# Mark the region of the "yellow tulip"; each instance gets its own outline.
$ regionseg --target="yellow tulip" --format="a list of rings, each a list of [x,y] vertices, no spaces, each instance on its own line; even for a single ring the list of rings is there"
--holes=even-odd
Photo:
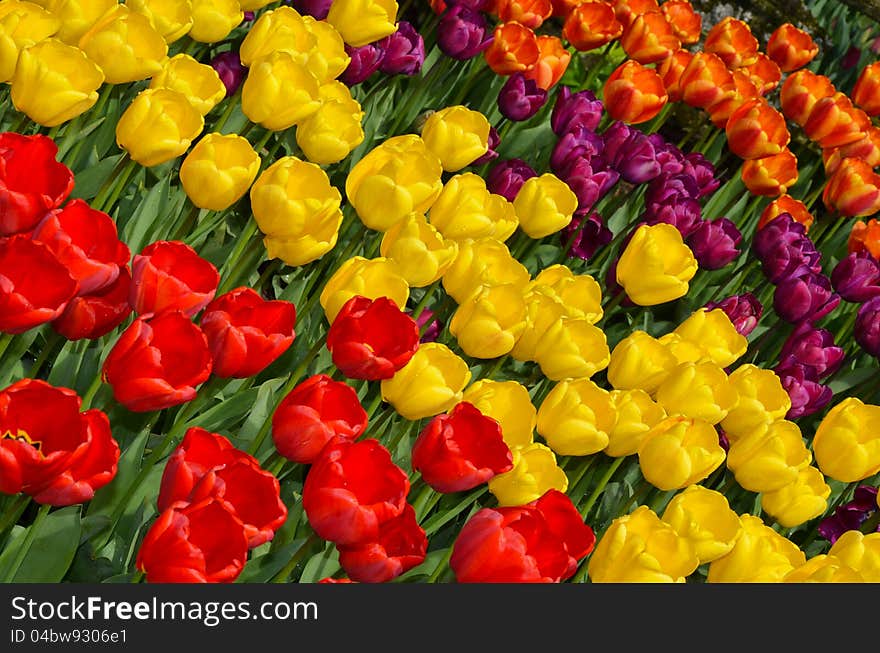
[[[192,202],[200,208],[214,210],[223,210],[235,203],[245,195],[258,174],[261,160],[246,139],[236,134],[225,135],[218,133],[210,133],[200,140],[187,155],[180,167],[179,176],[185,192]]]
[[[755,492],[772,492],[796,481],[801,470],[808,466],[812,459],[812,454],[805,444],[799,426],[793,422],[786,420],[778,420],[768,425],[764,425],[749,434],[732,441],[728,452],[727,465],[734,474],[738,483],[745,489]]]
[[[707,583],[762,583],[781,582],[788,573],[804,564],[806,560],[805,554],[792,542],[764,524],[760,518],[748,514],[740,515],[741,532],[730,552],[709,564]]]
[[[828,411],[817,428],[812,444],[817,465],[825,475],[842,482],[852,482],[868,478],[880,472],[880,407],[870,404],[866,404],[856,397],[847,397]]]
[[[698,268],[697,262],[691,250],[685,245],[677,228],[669,224],[661,223],[654,225],[642,225],[636,231],[618,261],[616,272],[617,281],[634,303],[643,306],[652,306],[675,300],[687,294],[690,280],[694,277]]]
[[[677,365],[677,361],[671,352],[659,341],[643,330],[635,330],[619,342],[611,352],[608,368],[608,380],[614,388],[619,390],[640,389],[650,394],[654,394],[660,385]]]
[[[513,285],[508,284],[483,287],[460,304],[450,320],[449,329],[464,353],[469,356],[482,359],[495,358],[509,353],[525,327],[525,305],[521,289]]]
[[[191,0],[193,22],[188,35],[195,41],[205,43],[215,43],[224,39],[242,22],[244,15],[238,0]]]
[[[655,398],[669,414],[675,413],[704,420],[714,425],[719,423],[737,403],[738,396],[725,371],[713,362],[707,361],[696,363],[683,363],[673,368],[657,389]]]
[[[139,93],[123,113],[116,126],[116,141],[119,147],[125,149],[133,160],[146,167],[154,166],[171,160],[183,154],[203,129],[204,118],[182,93],[166,89],[145,89]]]
[[[308,66],[311,72],[322,82],[328,82],[335,79],[345,71],[351,60],[345,49],[345,42],[337,30],[329,23],[323,20],[316,20],[311,16],[303,16],[304,23],[315,38],[315,45],[307,52]]]
[[[602,292],[599,283],[591,276],[586,274],[576,275],[564,264],[556,264],[543,269],[539,272],[530,285],[529,289],[538,286],[544,286],[550,288],[565,306],[566,316],[584,318],[594,324],[603,317],[602,300]]]
[[[496,499],[499,506],[517,506],[526,504],[539,498],[551,488],[564,492],[568,489],[568,478],[563,470],[558,466],[555,455],[551,449],[541,443],[533,443],[522,447],[511,448],[513,459],[513,469],[495,476],[488,481],[488,489]]]
[[[351,105],[335,101],[326,101],[321,103],[317,110],[297,126],[295,137],[298,145],[308,160],[318,164],[326,165],[340,162],[362,143],[365,137],[362,125],[363,111],[353,114]]]
[[[442,285],[447,294],[460,304],[482,287],[496,285],[511,284],[524,290],[530,279],[530,273],[520,262],[512,257],[507,247],[502,243],[490,238],[475,240],[466,240],[459,243],[457,256],[442,277]]]
[[[558,381],[569,378],[587,378],[607,367],[610,360],[610,353],[604,332],[584,318],[569,318],[565,317],[553,323],[544,333],[535,349],[534,357],[544,375],[551,380]]]
[[[567,316],[568,311],[562,301],[550,287],[529,283],[524,295],[526,326],[510,353],[515,360],[522,361],[535,361],[537,348],[550,328],[558,322]]]
[[[80,39],[104,14],[117,6],[119,0],[49,0],[48,4],[42,5],[47,9],[60,21],[61,25],[56,35],[58,39],[70,45],[77,45]]]
[[[672,527],[680,537],[690,541],[701,564],[713,561],[730,552],[741,532],[741,523],[738,515],[730,508],[727,498],[719,492],[705,488],[699,485],[690,485],[672,498],[667,505],[661,518]]]
[[[661,405],[653,401],[647,392],[637,389],[629,390],[613,390],[609,393],[614,404],[617,419],[612,429],[608,434],[610,440],[604,451],[607,456],[618,457],[636,454],[644,438],[651,428],[668,416]]]
[[[242,10],[247,11],[254,11],[262,8],[273,2],[275,0],[239,0],[240,5]]]
[[[147,17],[153,26],[163,37],[168,44],[177,41],[189,32],[193,24],[193,11],[192,0],[126,0],[126,4],[131,10]]]
[[[384,296],[394,301],[401,310],[405,308],[409,293],[409,287],[393,262],[384,258],[367,259],[359,255],[345,261],[327,281],[320,295],[319,300],[329,323],[332,323],[340,309],[351,297],[358,295],[372,299]]]
[[[239,56],[243,65],[249,67],[260,59],[278,51],[283,51],[291,54],[296,62],[305,65],[308,59],[307,54],[316,45],[317,39],[307,25],[303,16],[290,6],[281,6],[264,13],[252,24],[239,49]]]
[[[646,480],[659,489],[666,491],[683,488],[703,480],[724,462],[725,452],[719,443],[718,434],[712,425],[701,419],[673,415],[660,421],[646,433],[638,451],[639,465]]]
[[[429,150],[438,157],[444,170],[448,172],[456,172],[469,165],[488,151],[488,142],[490,125],[486,117],[481,113],[461,105],[456,105],[442,109],[431,114],[422,126],[421,134]]]
[[[0,82],[7,82],[11,80],[14,74],[19,53],[21,49],[33,45],[51,37],[57,33],[60,27],[60,21],[52,14],[41,7],[30,2],[20,2],[16,0],[13,2],[3,3],[3,8],[0,12]]]
[[[603,450],[609,442],[609,434],[614,427],[617,417],[615,404],[608,392],[587,378],[581,378],[558,382],[544,399],[537,412],[537,431],[546,441],[549,447],[558,455],[577,456],[589,455]]]
[[[734,439],[744,436],[763,425],[784,418],[791,407],[791,400],[784,388],[779,377],[774,371],[758,367],[752,364],[743,364],[728,376],[731,385],[737,393],[739,400],[737,404],[720,423],[729,438]]]
[[[498,421],[502,428],[502,436],[506,444],[511,448],[526,446],[533,443],[533,434],[537,419],[537,412],[531,401],[527,388],[516,381],[496,381],[489,379],[482,379],[466,387],[461,400],[472,404],[482,413]]]
[[[825,513],[828,507],[827,499],[830,495],[831,490],[821,472],[811,465],[799,470],[796,480],[775,491],[761,493],[761,504],[762,510],[771,516],[783,527],[790,528],[800,525]]]
[[[79,46],[104,72],[106,81],[111,84],[122,84],[146,79],[161,71],[167,57],[168,46],[164,38],[153,26],[149,19],[142,14],[130,11],[127,6],[120,4],[105,14],[80,38]]]
[[[577,195],[562,181],[550,172],[527,179],[517,194],[513,202],[521,229],[530,237],[536,239],[558,232],[569,224],[578,205]]]
[[[378,40],[393,33],[397,30],[396,19],[398,11],[398,3],[394,0],[333,0],[326,21],[334,27],[342,36],[346,44],[355,47],[359,47]]]
[[[458,244],[454,241],[446,239],[420,214],[412,213],[401,220],[384,233],[380,247],[380,254],[396,263],[402,275],[411,287],[424,287],[440,279],[456,258],[458,251]]]
[[[226,87],[213,67],[199,62],[191,56],[181,53],[167,60],[161,71],[152,78],[149,88],[164,88],[180,92],[187,97],[196,110],[204,116],[226,97]]]
[[[658,342],[664,346],[678,364],[687,363],[696,363],[710,360],[706,355],[705,350],[698,344],[684,339],[675,332],[670,332],[658,338]]]
[[[470,239],[493,238],[501,242],[505,241],[516,229],[518,223],[513,204],[502,196],[489,191],[483,178],[473,173],[463,173],[452,176],[443,187],[430,209],[428,216],[430,223],[447,238],[459,241]]]
[[[706,357],[722,367],[728,367],[745,354],[748,346],[748,340],[738,332],[726,313],[720,309],[714,309],[710,311],[702,308],[695,311],[672,332],[687,342],[699,347]]]
[[[814,557],[785,575],[782,582],[789,583],[861,583],[866,582],[861,574],[847,565],[835,555],[821,554]]]
[[[865,582],[872,583],[880,583],[880,533],[876,532],[866,535],[856,530],[850,530],[842,534],[829,549],[828,554],[835,556],[844,564],[855,570],[861,575]]]
[[[241,110],[249,120],[273,131],[282,131],[302,122],[317,111],[321,106],[318,81],[304,65],[297,63],[291,55],[284,51],[277,51],[254,62],[250,69],[242,87]]]

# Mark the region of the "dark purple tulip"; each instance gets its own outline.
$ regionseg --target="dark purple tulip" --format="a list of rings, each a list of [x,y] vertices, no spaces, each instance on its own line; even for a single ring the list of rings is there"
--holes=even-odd
[[[339,80],[350,87],[362,83],[378,70],[384,56],[384,51],[375,43],[370,43],[359,47],[353,47],[346,44],[344,49],[350,58],[350,63],[344,72],[340,75]]]
[[[253,21],[255,17],[255,12],[253,11],[246,11],[244,12],[243,13],[243,21],[241,22],[245,23]]]
[[[834,293],[829,278],[821,274],[809,271],[799,276],[786,278],[775,288],[773,300],[774,309],[782,319],[792,324],[797,324],[804,321],[814,323],[835,309],[840,301],[840,296]]]
[[[854,327],[854,338],[858,345],[865,351],[871,355],[876,357],[880,356],[880,297],[875,297],[865,302],[859,307]]]
[[[378,68],[381,72],[391,75],[414,75],[420,71],[425,58],[425,46],[423,38],[419,32],[408,21],[399,21],[397,31],[385,37],[379,41],[379,47],[385,52]]]
[[[503,196],[510,201],[514,200],[520,189],[527,179],[538,176],[536,172],[523,160],[515,158],[498,162],[489,172],[487,179],[487,187],[490,192]]]
[[[551,152],[550,161],[550,167],[558,175],[562,175],[580,159],[585,159],[589,163],[596,156],[602,153],[604,147],[602,138],[591,130],[578,126],[559,139]]]
[[[862,524],[866,521],[878,510],[877,501],[878,488],[867,485],[860,485],[856,489],[852,500],[836,508],[833,514],[827,517],[820,522],[818,529],[819,534],[832,544],[848,530],[859,530]],[[880,523],[876,530],[880,533]]]
[[[718,432],[718,436],[719,444],[725,452],[729,452],[730,444],[729,439],[724,430],[717,426],[715,427]]]
[[[666,177],[681,174],[684,170],[684,164],[685,160],[684,155],[674,144],[670,143],[659,133],[653,133],[647,137],[654,148],[657,161],[660,165],[661,169],[661,176]]]
[[[296,11],[302,15],[309,15],[318,20],[324,20],[328,15],[332,0],[286,0],[284,4],[292,6]]]
[[[594,255],[598,249],[607,245],[613,240],[613,234],[597,213],[593,212],[587,216],[574,216],[571,222],[562,230],[560,242],[563,247],[571,243],[567,253],[569,257],[575,257],[587,261]]]
[[[535,80],[526,78],[521,72],[517,72],[507,78],[499,93],[497,102],[501,114],[508,119],[514,121],[524,121],[534,116],[545,104],[547,97],[547,91],[537,86]]]
[[[585,158],[577,158],[559,177],[565,182],[578,198],[578,206],[576,213],[583,214],[591,210],[597,201],[603,197],[619,179],[619,173],[607,167],[601,157],[596,156],[592,161]]]
[[[601,120],[603,112],[603,104],[590,89],[573,93],[568,86],[559,85],[551,117],[551,127],[554,133],[560,137],[577,127],[581,127],[595,131]]]
[[[720,182],[715,175],[715,169],[712,163],[706,159],[702,153],[696,152],[685,155],[684,169],[684,173],[693,178],[697,184],[699,191],[698,199],[707,196],[716,190],[719,186]]]
[[[237,51],[227,51],[217,55],[211,60],[210,64],[218,74],[226,89],[226,97],[233,95],[238,89],[244,80],[247,74],[247,68],[242,65]]]
[[[475,166],[479,166],[487,164],[499,157],[497,149],[500,144],[500,137],[495,127],[490,125],[490,128],[488,140],[488,148],[487,152],[472,162],[470,165]]]
[[[684,238],[688,238],[697,228],[702,223],[701,208],[698,200],[687,198],[675,199],[663,204],[650,204],[642,219],[648,224],[652,225],[660,223],[666,223],[675,226]]]
[[[780,241],[793,242],[796,237],[806,236],[806,230],[803,224],[798,222],[788,213],[781,213],[770,221],[763,227],[757,231],[753,239],[753,248],[758,256],[762,259],[779,246]]]
[[[763,307],[759,300],[750,291],[742,294],[729,297],[719,302],[711,302],[705,306],[707,310],[719,308],[725,312],[739,333],[744,336],[748,336],[755,328],[763,312]]]
[[[791,408],[786,415],[786,419],[793,419],[812,414],[821,410],[831,401],[833,394],[831,388],[820,383],[815,371],[811,368],[794,363],[776,367],[775,372],[780,378],[783,387],[791,398]]]
[[[741,253],[738,247],[742,239],[742,235],[734,223],[725,217],[721,217],[711,221],[700,221],[694,230],[688,237],[688,244],[701,268],[711,270],[723,268],[737,258]]]
[[[868,251],[852,252],[839,261],[832,272],[831,277],[832,284],[837,292],[844,300],[854,303],[862,303],[880,294],[880,264]]]
[[[614,121],[602,135],[604,144],[604,155],[610,167],[618,171],[624,180],[633,184],[639,184],[648,182],[658,177],[662,169],[656,158],[654,147],[645,134],[639,130],[631,127],[620,121]]]
[[[435,342],[439,336],[442,329],[440,323],[435,317],[435,313],[427,308],[423,308],[420,314],[415,320],[420,330],[425,329],[420,338],[420,342]],[[406,311],[412,317],[412,311]]]
[[[824,378],[838,370],[844,359],[845,353],[841,347],[835,345],[833,333],[825,329],[817,329],[806,323],[802,323],[792,332],[786,340],[779,356],[780,364],[784,366],[793,363],[797,363],[814,369],[819,379]]]
[[[492,39],[485,17],[482,13],[459,2],[446,12],[440,20],[437,29],[437,44],[440,50],[448,56],[460,60],[466,60],[475,57],[488,47]]]
[[[821,271],[820,261],[821,255],[816,249],[813,243],[805,234],[804,225],[795,221],[788,213],[783,213],[772,220],[755,234],[752,245],[762,265],[763,272],[772,283],[777,284],[786,279],[799,276],[809,271],[817,273]]]
[[[659,177],[649,182],[645,195],[645,205],[649,213],[657,206],[664,205],[672,201],[687,199],[697,199],[699,192],[698,186],[692,177],[682,174],[665,177]]]

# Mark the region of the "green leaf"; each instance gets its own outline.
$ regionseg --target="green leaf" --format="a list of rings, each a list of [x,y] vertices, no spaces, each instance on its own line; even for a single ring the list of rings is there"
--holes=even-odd
[[[338,549],[329,542],[325,549],[321,552],[311,557],[306,564],[302,574],[298,582],[303,583],[315,583],[322,579],[332,575],[341,569],[338,559]]]
[[[159,219],[161,213],[169,209],[170,182],[171,176],[152,186],[136,209],[123,223],[121,232],[122,238],[130,248],[132,252],[139,252],[149,240],[148,235],[155,232],[166,233],[171,230],[167,223],[173,220],[175,216],[168,217],[164,220]]]
[[[285,382],[285,378],[276,378],[265,382],[257,388],[256,397],[244,422],[235,437],[229,438],[240,448],[248,448],[262,427],[266,420],[271,418],[276,403],[275,394]]]
[[[98,517],[109,517],[123,497],[129,486],[139,472],[145,446],[150,434],[150,429],[143,429],[134,440],[125,447],[120,457],[116,475],[110,483],[95,492],[95,496],[89,504],[85,520],[90,526],[98,523]]]
[[[16,583],[57,583],[62,580],[73,561],[80,539],[81,522],[80,517],[81,506],[77,505],[58,509],[48,514],[38,526],[38,530],[13,580]],[[27,529],[22,529],[7,548],[0,560],[0,575],[5,575],[18,552],[18,545],[22,540]]]
[[[97,195],[101,187],[109,178],[112,172],[123,156],[122,154],[118,154],[103,159],[96,164],[87,168],[76,176],[74,188],[71,194],[70,198],[80,198],[86,200],[94,199]]]
[[[248,561],[235,583],[267,583],[290,561],[292,557],[308,538],[300,538],[280,548]]]

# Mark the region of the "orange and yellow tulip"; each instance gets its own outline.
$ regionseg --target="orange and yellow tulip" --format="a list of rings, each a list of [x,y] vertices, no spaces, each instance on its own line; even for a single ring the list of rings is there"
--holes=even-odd
[[[809,63],[818,53],[819,48],[808,33],[796,27],[790,23],[785,23],[777,28],[769,37],[766,48],[767,54],[779,67],[782,72],[790,72],[801,68]]]
[[[662,80],[657,72],[633,60],[628,60],[619,66],[609,77],[605,83],[603,97],[606,109],[612,118],[631,124],[641,123],[649,120],[656,116],[667,102],[668,97]]]
[[[730,150],[739,157],[745,159],[756,159],[781,153],[790,142],[790,135],[783,115],[761,97],[747,101],[732,113],[725,129]]]

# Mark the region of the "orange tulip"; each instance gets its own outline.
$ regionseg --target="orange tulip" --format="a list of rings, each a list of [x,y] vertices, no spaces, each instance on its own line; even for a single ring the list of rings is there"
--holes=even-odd
[[[860,220],[853,225],[848,241],[847,246],[849,252],[853,253],[865,251],[871,254],[875,258],[880,258],[880,223],[875,219],[871,219],[866,223]]]
[[[552,10],[552,16],[557,17],[565,18],[580,4],[587,0],[551,0]]]
[[[690,106],[706,109],[710,106],[730,97],[730,93],[735,92],[735,83],[732,74],[721,59],[715,54],[703,52],[697,52],[693,56],[680,77],[679,83],[683,101]]]
[[[620,44],[629,57],[643,64],[657,63],[681,48],[681,43],[674,33],[671,25],[661,11],[651,11],[635,17],[624,29],[620,39]]]
[[[734,80],[736,91],[745,99],[753,99],[761,95],[758,88],[750,75],[746,72],[746,68],[732,70],[732,75]]]
[[[804,203],[786,194],[784,194],[772,201],[763,211],[760,217],[758,225],[758,229],[762,228],[780,214],[787,213],[796,221],[804,225],[807,230],[812,226],[814,219],[807,207]]]
[[[615,0],[613,3],[615,15],[618,21],[625,27],[637,16],[652,11],[656,11],[660,8],[657,0]]]
[[[623,25],[616,19],[614,10],[610,5],[603,2],[586,1],[576,6],[566,17],[562,30],[562,36],[574,47],[580,51],[587,51],[603,46],[622,35]]]
[[[785,122],[785,117],[763,98],[756,98],[747,101],[731,114],[725,129],[730,150],[739,157],[745,159],[761,158],[781,153],[790,141],[790,135]]]
[[[710,119],[714,126],[722,130],[726,129],[727,124],[731,115],[749,99],[753,97],[746,98],[737,90],[727,91],[721,100],[707,108]]]
[[[667,92],[670,102],[677,102],[682,100],[682,93],[680,85],[680,80],[683,72],[694,55],[688,51],[683,49],[679,49],[671,55],[660,62],[656,69],[662,80]]]
[[[782,72],[791,72],[808,64],[818,53],[819,48],[808,33],[796,27],[790,23],[786,23],[776,28],[769,38],[766,49],[769,57],[778,65]]]
[[[494,7],[496,13],[501,22],[517,22],[532,29],[536,29],[542,25],[544,21],[551,16],[553,8],[551,0],[495,0]]]
[[[540,51],[535,33],[530,29],[516,22],[500,23],[495,29],[493,42],[484,50],[484,56],[488,66],[498,75],[511,75],[516,72],[525,72],[535,66],[540,56]]]
[[[754,62],[736,70],[741,70],[747,74],[755,85],[760,95],[765,95],[779,85],[782,77],[782,72],[780,68],[768,55],[759,52]]]
[[[784,114],[788,119],[803,127],[806,122],[815,103],[822,98],[832,96],[835,92],[835,88],[829,77],[818,75],[807,69],[801,69],[788,76],[781,86],[779,98],[781,107]]]
[[[854,87],[852,97],[853,102],[870,116],[875,116],[880,115],[880,60],[864,67],[859,76]]]
[[[757,56],[759,44],[757,39],[752,33],[748,24],[741,20],[727,16],[714,25],[707,34],[703,47],[704,51],[716,54],[722,59],[729,68],[738,68],[753,63]]]
[[[667,102],[668,97],[661,78],[656,71],[633,60],[628,60],[619,66],[608,78],[604,86],[603,99],[606,109],[611,118],[630,124],[642,123],[655,117]]]
[[[837,168],[842,160],[849,157],[863,159],[872,169],[880,165],[880,128],[873,126],[866,128],[866,134],[864,138],[841,147],[824,149],[822,152],[826,175],[831,175]]]
[[[823,194],[823,201],[829,210],[834,210],[845,216],[858,217],[870,215],[880,210],[880,177],[864,160],[853,158],[847,158],[842,160],[835,172],[828,178]]]
[[[753,194],[773,197],[783,195],[798,179],[797,157],[786,147],[778,154],[758,159],[752,159],[745,161],[742,168],[741,177],[747,189]]]
[[[689,0],[669,0],[661,5],[661,10],[672,27],[674,33],[683,44],[693,44],[699,42],[702,30],[702,16],[695,11]]]
[[[823,98],[817,101],[813,107],[803,127],[807,137],[817,143],[822,149],[838,147],[864,139],[866,131],[871,124],[870,119],[864,111],[853,106],[852,102],[844,93],[836,92],[832,96]]]
[[[558,82],[565,72],[572,56],[558,37],[550,35],[540,35],[537,39],[540,54],[537,64],[531,69],[523,73],[526,78],[533,79],[540,88],[548,90]]]

